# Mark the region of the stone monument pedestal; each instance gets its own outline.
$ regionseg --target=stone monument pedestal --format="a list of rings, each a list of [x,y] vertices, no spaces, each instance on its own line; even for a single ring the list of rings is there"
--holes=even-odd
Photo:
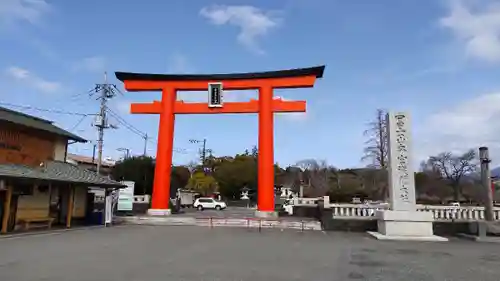
[[[150,216],[162,217],[163,216],[170,216],[171,214],[171,210],[169,209],[148,209],[147,214]]]
[[[432,212],[402,211],[384,210],[382,211],[377,211],[376,216],[378,220],[378,232],[367,232],[372,236],[380,240],[398,240],[421,241],[448,241],[448,239],[443,237],[437,236],[433,234],[433,222],[434,220]]]

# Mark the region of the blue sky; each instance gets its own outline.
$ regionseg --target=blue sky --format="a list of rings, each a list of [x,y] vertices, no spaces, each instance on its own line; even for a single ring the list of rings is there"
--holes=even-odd
[[[342,0],[224,1],[172,1],[150,0],[147,5],[134,1],[1,0],[0,5],[0,86],[0,104],[52,120],[58,125],[91,140],[96,140],[96,129],[91,126],[92,118],[75,115],[46,112],[39,109],[59,110],[87,114],[98,113],[98,101],[86,93],[97,83],[102,83],[104,71],[108,71],[109,80],[122,90],[122,84],[114,78],[114,71],[162,73],[218,73],[263,71],[326,65],[325,75],[314,88],[276,91],[276,95],[289,99],[307,100],[307,113],[275,116],[275,160],[284,166],[307,158],[326,159],[329,164],[340,167],[353,167],[367,164],[360,162],[364,140],[363,131],[377,108],[411,112],[413,119],[414,148],[416,161],[443,150],[461,151],[482,145],[490,146],[493,156],[500,156],[500,126],[496,123],[500,110],[500,2],[471,0],[441,1],[432,0],[382,1]],[[189,143],[189,139],[206,139],[216,155],[233,155],[257,144],[257,115],[184,115],[176,118],[175,147],[182,152],[174,153],[174,164],[184,164],[195,159],[198,147]],[[130,115],[127,110],[130,102],[145,102],[160,98],[158,93],[127,93],[111,100],[110,108],[135,127],[155,139],[158,126],[158,116]],[[127,147],[135,154],[142,154],[144,141],[110,117],[110,122],[119,125],[119,129],[106,131],[104,155],[117,158],[122,154],[116,148]],[[255,92],[227,92],[228,100],[246,100],[257,97]],[[71,152],[92,155],[92,143],[71,146]],[[207,97],[204,92],[180,94],[185,101],[202,101]],[[155,155],[156,145],[152,140],[148,145],[148,154]]]

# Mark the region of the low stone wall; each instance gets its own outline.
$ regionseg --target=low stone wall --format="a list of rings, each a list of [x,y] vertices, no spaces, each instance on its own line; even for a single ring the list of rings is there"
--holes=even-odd
[[[320,208],[321,215],[320,220],[321,221],[323,230],[328,231],[345,231],[356,232],[377,231],[377,219],[349,218],[336,219],[332,218],[332,209],[328,209]],[[472,234],[470,230],[470,224],[475,222],[451,221],[434,221],[433,226],[434,234],[440,236],[456,236],[461,233]]]
[[[247,207],[247,205],[249,205],[251,206],[256,204],[253,202],[247,202],[247,200],[228,200],[230,201],[226,201],[227,205],[227,206],[232,207]]]
[[[149,203],[134,203],[133,206],[133,214],[138,214],[136,215],[142,214],[146,214],[148,209],[149,209]]]
[[[433,222],[433,226],[434,234],[440,236],[456,236],[461,233],[464,234],[473,234],[470,231],[469,225],[474,222],[442,222],[437,221]]]
[[[294,206],[293,209],[293,215],[294,217],[311,218],[320,219],[321,215],[321,211],[319,207],[317,205],[313,206]]]

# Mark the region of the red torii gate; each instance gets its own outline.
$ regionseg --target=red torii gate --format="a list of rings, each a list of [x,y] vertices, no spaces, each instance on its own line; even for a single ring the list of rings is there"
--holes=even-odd
[[[152,202],[151,209],[147,212],[152,215],[170,215],[169,204],[170,194],[170,183],[174,136],[175,114],[211,114],[234,113],[259,113],[258,164],[258,215],[266,216],[270,214],[275,214],[274,195],[274,112],[306,112],[306,101],[285,101],[273,98],[273,89],[280,88],[302,88],[313,87],[317,78],[322,78],[325,66],[317,67],[254,73],[224,74],[194,75],[176,75],[115,72],[116,78],[123,82],[127,91],[162,91],[162,100],[149,103],[131,103],[131,114],[160,114],[158,141]],[[186,103],[176,100],[177,91],[206,91],[214,84],[220,85],[219,91],[226,90],[244,90],[257,89],[259,93],[259,99],[246,102],[234,102],[222,103],[212,106],[208,103]],[[222,95],[218,96],[222,99]]]

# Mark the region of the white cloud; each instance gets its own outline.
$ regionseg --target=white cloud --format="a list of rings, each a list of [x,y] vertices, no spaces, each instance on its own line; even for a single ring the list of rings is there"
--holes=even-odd
[[[107,61],[104,57],[98,56],[94,56],[90,57],[84,58],[78,61],[73,64],[72,69],[74,71],[85,71],[97,73],[98,72],[104,72],[106,68],[106,65]]]
[[[422,159],[435,154],[445,151],[450,151],[456,153],[460,153],[472,148],[477,149],[481,146],[488,146],[494,159],[496,157],[496,163],[500,163],[500,121],[500,92],[480,96],[471,100],[466,101],[429,116],[423,125],[424,130],[419,135],[415,144],[415,149],[416,155]]]
[[[174,74],[183,74],[192,73],[194,72],[194,68],[189,61],[187,57],[182,54],[178,53],[174,53],[169,59],[169,61],[168,72]]]
[[[0,0],[0,21],[4,24],[12,24],[18,22],[27,22],[31,24],[36,25],[40,23],[42,18],[45,14],[51,10],[51,6],[44,0]]]
[[[449,0],[449,14],[445,17],[440,19],[441,26],[449,29],[453,32],[457,39],[464,47],[467,57],[488,62],[500,63],[500,3],[495,0],[474,1],[466,0]]]
[[[128,100],[122,99],[114,99],[116,100],[112,100],[113,106],[118,112],[116,113],[123,114],[130,114],[130,106],[133,102]]]
[[[246,47],[250,50],[259,54],[263,54],[264,52],[259,46],[257,40],[269,33],[269,31],[277,27],[281,23],[281,18],[274,12],[264,11],[258,8],[251,6],[236,6],[215,5],[201,9],[200,14],[201,15],[209,20],[213,25],[232,25],[238,27],[240,31],[237,37],[238,42]]]
[[[54,93],[59,91],[62,87],[61,83],[46,80],[27,70],[16,66],[8,67],[5,72],[7,76],[17,81],[21,82],[30,87],[42,92],[47,93]]]

